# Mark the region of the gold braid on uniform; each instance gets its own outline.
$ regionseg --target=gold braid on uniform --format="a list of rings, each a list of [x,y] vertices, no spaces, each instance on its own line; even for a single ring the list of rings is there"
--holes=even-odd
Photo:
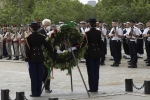
[[[47,37],[43,34],[39,33],[41,35],[45,37]]]
[[[46,37],[44,34],[38,33],[41,35],[45,37]],[[54,51],[54,48],[55,47],[51,46],[53,49],[52,51]],[[47,39],[49,37],[45,38]]]

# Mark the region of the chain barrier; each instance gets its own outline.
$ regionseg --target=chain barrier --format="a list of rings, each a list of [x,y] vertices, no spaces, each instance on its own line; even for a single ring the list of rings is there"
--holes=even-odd
[[[145,87],[145,83],[139,88],[135,86],[134,82],[133,85],[133,87],[138,90],[140,90]]]

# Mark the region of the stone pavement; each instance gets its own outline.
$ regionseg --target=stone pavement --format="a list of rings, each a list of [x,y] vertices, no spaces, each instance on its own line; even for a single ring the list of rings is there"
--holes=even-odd
[[[149,100],[150,96],[150,95],[145,95],[144,93],[144,89],[139,90],[133,89],[135,90],[131,93],[126,93],[125,90],[125,79],[128,78],[132,78],[134,82],[137,87],[141,87],[143,84],[145,79],[146,80],[150,80],[150,67],[147,67],[144,61],[143,60],[145,59],[139,59],[138,62],[138,68],[134,69],[130,69],[126,67],[128,67],[127,60],[123,58],[121,63],[119,67],[110,67],[110,65],[114,62],[109,60],[110,56],[108,53],[105,64],[105,66],[101,66],[100,69],[99,93],[90,93],[91,97],[89,99],[82,81],[79,73],[77,68],[76,66],[73,70],[73,92],[71,91],[70,82],[70,77],[66,75],[66,71],[61,71],[57,69],[54,70],[54,79],[52,79],[51,84],[51,89],[54,91],[50,94],[45,93],[45,90],[42,94],[42,97],[37,98],[33,98],[29,97],[30,93],[30,80],[28,70],[24,62],[20,61],[16,61],[10,60],[12,61],[6,61],[5,58],[1,60],[0,61],[0,89],[10,89],[10,97],[14,100],[16,96],[16,92],[20,91],[24,91],[26,96],[28,100],[48,100],[48,98],[52,98],[57,97],[61,100],[100,100],[98,99],[105,100],[134,100]],[[82,72],[84,78],[87,85],[88,86],[86,68],[84,63],[79,63],[80,68]]]

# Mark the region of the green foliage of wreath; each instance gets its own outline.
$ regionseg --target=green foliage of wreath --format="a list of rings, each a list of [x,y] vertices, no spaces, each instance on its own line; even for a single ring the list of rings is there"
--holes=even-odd
[[[63,45],[67,43],[68,45],[67,38],[68,38],[70,42],[71,46],[71,47],[81,44],[83,41],[83,36],[82,38],[81,34],[77,28],[74,24],[73,22],[68,23],[70,24],[65,24],[60,27],[60,31],[59,29],[57,32],[52,35],[54,36],[48,37],[46,38],[47,42],[54,47],[56,48],[54,49],[62,47]],[[54,68],[64,70],[72,68],[76,66],[76,64],[73,57],[71,52],[68,52],[68,48],[67,50],[63,50],[62,53],[58,54],[57,54],[53,52],[49,52],[47,48],[44,48],[44,54],[45,60],[44,64],[49,68],[53,67]],[[83,47],[76,50],[73,50],[74,53],[77,60],[78,61],[82,58],[84,57],[85,49],[86,51],[86,46]],[[54,58],[55,55],[55,60],[53,60]]]

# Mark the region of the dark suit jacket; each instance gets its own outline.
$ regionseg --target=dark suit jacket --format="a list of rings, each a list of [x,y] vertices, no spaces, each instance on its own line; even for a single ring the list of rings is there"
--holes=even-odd
[[[53,51],[56,52],[56,50],[54,51],[53,47],[48,44],[45,39],[45,36],[43,34],[39,34],[36,32],[32,32],[32,34],[27,37],[26,40],[26,54],[25,61],[30,62],[43,62],[44,60],[43,52],[42,49],[42,45],[44,45],[49,51]]]
[[[42,29],[38,30],[38,33],[40,33],[44,35],[45,35],[46,38],[47,34],[45,30],[44,29],[43,27]]]
[[[101,58],[102,54],[101,39],[101,31],[97,30],[95,29],[97,28],[91,28],[90,31],[86,32],[85,31],[85,36],[84,40],[83,45],[86,44],[87,44],[88,47],[86,52],[85,57],[87,59],[97,59]]]

